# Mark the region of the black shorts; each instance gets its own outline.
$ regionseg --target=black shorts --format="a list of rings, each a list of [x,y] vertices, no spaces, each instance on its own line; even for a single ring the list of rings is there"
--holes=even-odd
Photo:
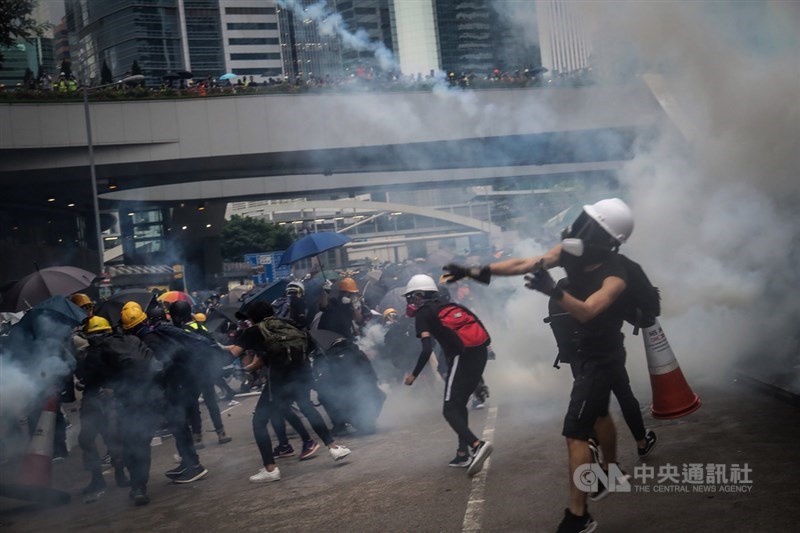
[[[585,360],[572,363],[574,379],[569,406],[564,421],[562,433],[564,437],[587,441],[592,432],[594,424],[598,417],[609,415],[608,411],[611,389],[607,373],[608,364],[599,364],[591,360]]]

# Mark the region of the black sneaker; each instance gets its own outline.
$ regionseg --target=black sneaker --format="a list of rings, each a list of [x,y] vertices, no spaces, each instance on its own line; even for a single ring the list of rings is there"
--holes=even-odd
[[[601,464],[601,458],[599,446],[596,440],[590,437],[587,442],[588,442],[589,449],[592,455],[592,459],[594,463]]]
[[[186,472],[187,468],[186,464],[180,463],[179,465],[169,471],[165,472],[165,476],[169,478],[174,480],[182,475]]]
[[[101,492],[106,489],[106,484],[103,478],[99,477],[100,478],[93,478],[88,486],[82,489],[81,493],[84,495],[88,495]]]
[[[646,444],[644,448],[638,448],[638,454],[640,458],[645,458],[651,453],[655,446],[657,441],[657,437],[653,430],[649,430],[646,435],[645,440],[646,440]]]
[[[135,506],[141,506],[146,505],[150,503],[150,499],[146,492],[143,488],[136,488],[130,491],[130,497],[134,502]]]
[[[206,476],[208,472],[201,464],[199,464],[188,468],[179,476],[173,479],[174,483],[182,484],[186,484],[194,482],[199,480]]]
[[[473,476],[480,472],[486,459],[489,457],[493,450],[492,442],[487,441],[481,441],[476,447],[472,449],[472,461],[468,469],[467,473],[469,476]]]
[[[449,467],[460,468],[465,468],[469,467],[472,461],[472,457],[468,454],[465,453],[464,455],[456,455],[448,464]]]
[[[571,513],[569,509],[565,509],[564,517],[558,527],[557,533],[592,533],[597,527],[597,522],[593,520],[593,519],[587,510],[583,516],[578,516]]]
[[[273,450],[273,456],[276,458],[285,458],[294,456],[295,452],[293,448],[290,444],[285,445],[280,445],[276,446]]]
[[[597,481],[598,488],[589,495],[589,499],[594,502],[599,501],[603,499],[608,496],[610,492],[608,488],[604,482],[599,479]],[[627,481],[631,479],[631,476],[620,470],[622,473],[621,477],[617,479],[615,485],[617,485],[623,481]],[[608,473],[606,471],[606,476]]]

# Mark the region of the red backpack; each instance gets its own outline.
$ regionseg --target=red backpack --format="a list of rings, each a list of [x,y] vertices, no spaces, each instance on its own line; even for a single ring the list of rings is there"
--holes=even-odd
[[[490,335],[478,317],[467,308],[461,305],[453,303],[446,303],[438,309],[438,317],[442,325],[454,331],[458,336],[462,342],[465,348],[487,346],[491,343]]]

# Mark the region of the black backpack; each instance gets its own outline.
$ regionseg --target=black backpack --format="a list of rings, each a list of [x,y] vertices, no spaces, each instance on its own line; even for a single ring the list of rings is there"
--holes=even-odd
[[[660,314],[660,292],[658,288],[653,286],[640,265],[626,256],[619,254],[627,273],[627,284],[618,304],[624,320],[634,326],[633,335],[638,335],[639,329],[652,326]]]

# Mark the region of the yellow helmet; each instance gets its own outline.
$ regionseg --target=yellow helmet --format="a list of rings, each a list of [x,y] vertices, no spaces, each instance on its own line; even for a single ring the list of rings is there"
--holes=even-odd
[[[206,315],[203,313],[195,313],[194,316],[195,321],[199,323],[204,323],[206,320]]]
[[[354,293],[358,292],[358,289],[356,283],[352,278],[347,277],[342,279],[338,282],[338,289],[343,292],[349,292]]]
[[[113,330],[108,320],[102,317],[98,316],[91,316],[84,327],[84,333],[89,334],[101,332],[105,331],[109,332]]]
[[[397,318],[398,313],[397,312],[394,308],[387,308],[383,313],[383,318],[385,319],[389,318],[389,315],[393,314],[396,316],[393,318]]]
[[[92,301],[86,294],[80,293],[76,293],[70,296],[70,301],[79,307],[83,307],[89,305],[93,305]]]
[[[144,321],[147,317],[139,304],[132,301],[124,305],[121,312],[121,321],[124,329],[131,329]]]

